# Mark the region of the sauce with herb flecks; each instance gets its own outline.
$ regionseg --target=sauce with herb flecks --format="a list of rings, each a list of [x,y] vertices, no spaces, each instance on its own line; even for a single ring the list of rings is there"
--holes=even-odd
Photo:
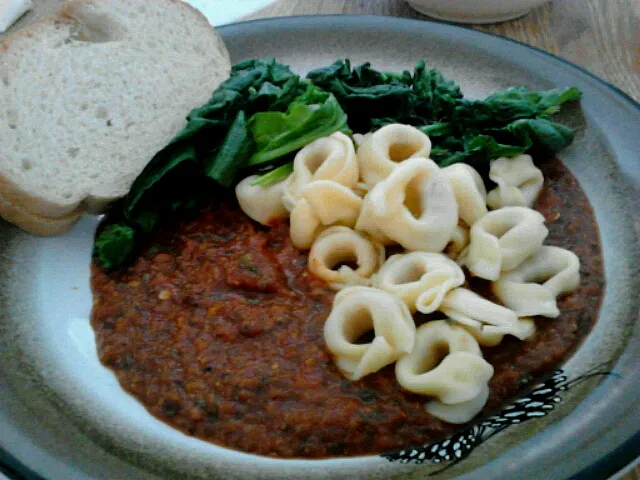
[[[392,366],[352,384],[339,373],[324,346],[323,325],[331,307],[334,293],[306,270],[307,252],[296,251],[289,238],[288,225],[284,222],[267,229],[248,219],[232,201],[224,201],[191,218],[163,225],[152,241],[132,265],[109,275],[93,264],[91,281],[95,300],[92,315],[101,361],[115,372],[123,388],[140,401],[153,415],[186,433],[237,450],[269,456],[315,458],[379,453],[432,442],[465,426],[449,425],[427,414],[423,407],[426,398],[403,391],[396,382]],[[535,338],[524,343],[507,337],[500,346],[484,349],[485,358],[496,367],[486,412],[503,404],[560,363],[588,333],[596,318],[604,284],[599,236],[591,207],[576,180],[558,160],[541,164],[546,184],[536,207],[547,218],[550,235],[546,243],[572,249],[581,259],[581,284],[577,292],[558,302],[562,315],[556,319],[535,319],[540,330]],[[479,283],[470,286],[487,295],[486,286]]]

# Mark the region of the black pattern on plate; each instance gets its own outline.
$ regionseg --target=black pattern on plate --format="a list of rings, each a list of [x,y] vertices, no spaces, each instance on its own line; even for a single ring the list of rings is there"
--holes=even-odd
[[[429,474],[431,477],[452,467],[469,456],[477,446],[509,427],[533,419],[545,416],[554,409],[556,405],[562,401],[561,393],[591,377],[605,375],[617,375],[607,369],[606,365],[597,367],[569,381],[563,370],[556,370],[550,378],[534,387],[528,394],[510,404],[497,414],[490,417],[460,432],[445,440],[431,444],[382,455],[382,457],[392,462],[420,464],[426,463],[441,464],[446,464],[445,467]]]

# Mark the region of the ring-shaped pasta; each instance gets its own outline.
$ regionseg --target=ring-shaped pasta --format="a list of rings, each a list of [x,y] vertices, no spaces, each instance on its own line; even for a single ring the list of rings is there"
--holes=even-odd
[[[463,284],[465,280],[463,271],[454,261],[442,254],[423,252],[411,252],[411,253],[391,255],[374,277],[374,286],[398,296],[409,308],[413,312],[431,313],[438,309],[448,291]]]
[[[341,226],[333,226],[322,232],[315,240],[311,248],[309,255],[308,267],[311,272],[328,283],[331,288],[339,290],[348,286],[361,285],[370,285],[372,275],[384,261],[385,257],[384,247],[367,239],[359,233],[349,228]],[[348,264],[355,264],[355,269]]]
[[[469,400],[455,404],[446,404],[436,400],[429,401],[424,405],[427,412],[436,417],[448,423],[455,424],[460,424],[468,422],[472,419],[484,408],[489,396],[489,389],[488,385],[482,385],[480,391],[476,396]]]
[[[314,239],[321,233],[324,227],[317,216],[314,213],[309,204],[305,199],[300,199],[296,204],[290,215],[290,237],[294,246],[299,249],[304,250],[309,249],[313,243]]]
[[[543,215],[536,211],[525,207],[505,207],[488,213],[475,222],[470,231],[470,244],[461,254],[458,261],[469,269],[475,275],[484,279],[494,281],[498,280],[502,272],[512,270],[529,257],[539,250],[548,234]]]
[[[431,142],[428,136],[418,129],[412,126],[400,124],[391,124],[382,127],[374,132],[362,138],[357,153],[358,162],[360,167],[360,174],[365,184],[371,187],[388,176],[400,162],[414,157],[428,158],[431,151]]]
[[[502,157],[492,161],[490,167],[489,178],[496,183],[497,187],[490,192],[487,197],[487,204],[493,210],[508,206],[520,206],[531,207],[541,191],[544,181],[542,173],[534,164],[531,156],[525,154],[512,158]]]
[[[303,188],[300,196],[306,200],[310,208],[323,225],[329,225],[338,224],[354,227],[360,212],[363,200],[350,189],[333,181],[323,180],[319,180],[310,183]]]
[[[501,302],[521,316],[539,315],[554,318],[560,314],[557,304],[556,296],[572,292],[578,287],[580,279],[580,260],[574,253],[562,248],[551,246],[543,246],[536,254],[521,264],[515,269],[505,274],[492,285],[494,292]]]
[[[258,185],[253,185],[254,181],[260,177],[256,175],[252,175],[239,182],[235,189],[236,196],[240,207],[247,216],[256,221],[264,225],[269,225],[277,220],[287,218],[289,214],[282,201],[285,182],[284,180],[272,185],[265,187]]]
[[[324,326],[324,338],[328,349],[333,354],[336,365],[348,379],[355,381],[392,363],[412,350],[414,345],[416,329],[412,316],[405,304],[398,298],[386,292],[368,287],[349,287],[337,292],[331,312]],[[375,336],[372,342],[364,344],[355,343],[362,335],[372,330]]]
[[[398,165],[385,180],[378,183],[365,197],[362,210],[355,228],[367,232],[375,238],[383,237],[398,243],[409,250],[441,252],[449,242],[458,223],[458,209],[453,190],[448,179],[433,161],[425,158],[411,158]]]
[[[359,169],[354,146],[352,140],[342,132],[336,132],[329,136],[318,139],[302,148],[296,155],[294,161],[293,173],[288,177],[284,188],[283,203],[288,210],[292,211],[300,196],[302,189],[308,184],[317,180],[331,180],[348,188],[352,188],[357,184],[359,177]]]
[[[457,404],[468,401],[478,396],[493,374],[494,369],[482,356],[478,343],[471,334],[459,326],[451,325],[445,320],[430,321],[418,328],[415,338],[415,345],[410,354],[399,359],[396,364],[396,377],[401,386],[411,392],[435,397],[441,402],[447,404]]]
[[[442,172],[448,177],[453,189],[458,207],[459,218],[468,225],[472,226],[476,221],[487,213],[486,200],[486,191],[484,183],[479,173],[472,167],[466,164],[458,163],[449,166],[442,169]]]
[[[352,135],[353,144],[354,142],[356,149],[357,150],[371,135],[371,133],[362,134],[356,133]]]
[[[486,299],[472,291],[462,288],[456,288],[448,293],[443,300],[439,310],[451,319],[459,323],[474,336],[479,343],[484,346],[494,346],[501,342],[504,335],[509,334],[521,340],[525,340],[535,333],[535,324],[529,319],[521,319],[511,310]]]
[[[394,243],[381,229],[379,225],[383,220],[376,215],[371,199],[371,190],[365,196],[363,202],[355,227],[356,230],[365,232],[376,241],[385,245],[389,245]]]
[[[464,222],[460,222],[454,231],[451,239],[444,252],[447,256],[453,260],[457,260],[463,250],[468,246],[470,239],[470,234],[469,229]]]
[[[300,249],[309,249],[317,236],[329,226],[337,224],[350,227],[354,226],[359,215],[362,202],[361,198],[348,188],[333,181],[319,180],[307,184],[302,190],[299,199],[291,212],[290,219],[290,235],[294,246]]]

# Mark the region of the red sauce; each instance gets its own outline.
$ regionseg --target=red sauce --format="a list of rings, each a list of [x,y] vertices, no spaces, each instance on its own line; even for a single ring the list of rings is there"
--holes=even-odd
[[[323,325],[331,307],[333,293],[306,270],[307,253],[296,250],[291,243],[286,222],[267,229],[249,220],[233,202],[218,204],[195,217],[164,226],[134,264],[109,276],[93,264],[91,281],[95,299],[92,317],[101,361],[116,372],[122,387],[138,399],[153,415],[188,434],[234,449],[269,456],[314,458],[379,453],[434,441],[459,429],[428,415],[423,408],[426,398],[403,391],[396,382],[392,366],[353,384],[338,372],[324,346]],[[558,160],[542,165],[546,186],[536,206],[549,220],[549,243],[571,249],[581,258],[582,283],[577,292],[559,302],[562,315],[557,319],[538,319],[539,334],[527,343],[507,338],[500,346],[484,349],[485,357],[496,367],[486,412],[500,405],[561,362],[584,337],[596,319],[604,282],[598,232],[590,205],[579,185]],[[471,286],[484,294],[487,287],[476,282]]]

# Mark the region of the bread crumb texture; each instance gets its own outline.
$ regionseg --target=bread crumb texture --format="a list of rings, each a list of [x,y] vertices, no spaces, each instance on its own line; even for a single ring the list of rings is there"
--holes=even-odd
[[[80,208],[96,213],[103,210],[108,203],[124,195],[135,178],[150,159],[184,126],[186,116],[191,109],[207,101],[215,87],[229,75],[230,65],[227,51],[219,36],[202,15],[179,0],[102,0],[73,2],[65,5],[59,15],[6,39],[0,52],[0,192],[5,200],[31,215],[55,218],[74,214]],[[0,204],[0,215],[6,216]]]

